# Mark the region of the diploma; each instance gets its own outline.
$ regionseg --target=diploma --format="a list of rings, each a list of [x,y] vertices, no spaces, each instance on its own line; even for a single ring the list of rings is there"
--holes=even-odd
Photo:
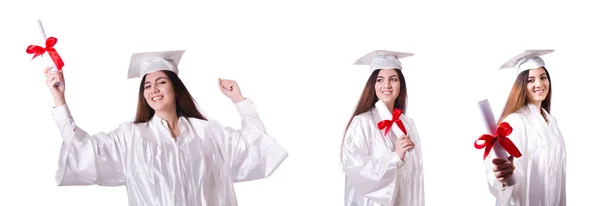
[[[47,36],[43,26],[41,20],[37,20],[37,27],[36,25],[38,35],[39,37],[38,41],[36,41],[37,45],[44,46],[46,45]],[[50,67],[53,68],[49,71],[54,71],[54,72],[58,71],[57,67],[50,57],[47,55],[41,55],[40,57],[43,62],[45,68],[46,67]]]
[[[496,130],[497,126],[496,125],[494,116],[489,103],[487,99],[478,102],[479,106],[479,116],[481,121],[485,122],[486,126],[485,128],[488,134],[491,134],[492,136],[496,136]],[[494,141],[493,146],[491,150],[496,156],[496,157],[508,160],[508,156],[507,152],[500,143],[500,141]],[[506,187],[514,185],[516,182],[514,175],[507,179]]]
[[[395,122],[398,121],[402,124],[404,124],[400,121],[401,111],[400,109],[400,113],[393,113],[388,110],[383,101],[380,100],[376,102],[376,107],[379,115],[382,120],[387,120],[391,121],[387,123],[391,124],[391,130],[396,136],[409,135],[404,133],[402,129],[397,125],[399,124]],[[378,126],[380,126],[381,123],[378,123]],[[381,130],[384,128],[378,128]]]
[[[63,69],[64,63],[58,53],[54,47],[57,41],[58,40],[54,37],[47,38],[46,33],[42,24],[41,20],[37,20],[37,29],[39,37],[37,41],[34,42],[38,43],[33,45],[28,46],[26,52],[30,54],[34,54],[33,58],[40,57],[43,64],[47,67],[51,67],[51,71],[56,72]],[[60,85],[62,82],[58,82],[54,85]]]

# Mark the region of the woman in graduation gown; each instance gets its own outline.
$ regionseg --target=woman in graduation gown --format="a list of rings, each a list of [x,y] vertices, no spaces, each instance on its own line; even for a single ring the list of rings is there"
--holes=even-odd
[[[508,136],[523,156],[516,158],[511,156],[507,159],[501,159],[496,157],[492,151],[486,161],[486,169],[488,176],[488,185],[491,192],[497,199],[497,205],[510,205],[523,206],[528,205],[561,206],[566,205],[566,152],[564,139],[558,127],[556,118],[550,114],[551,93],[552,89],[550,75],[541,56],[553,52],[553,50],[527,50],[511,59],[501,66],[501,69],[512,68],[517,70],[517,76],[501,116],[499,122],[507,122],[513,128],[512,133]],[[507,179],[512,176],[515,180],[515,185],[507,185]]]
[[[414,55],[409,53],[381,50],[377,50],[367,54],[356,61],[356,65],[370,65],[372,72],[363,90],[362,94],[344,135],[341,152],[342,163],[345,176],[345,206],[374,206],[378,205],[395,206],[424,206],[424,198],[423,171],[420,139],[414,121],[405,115],[407,91],[401,63],[399,59]]]
[[[53,112],[55,122],[63,139],[56,176],[58,186],[85,185],[116,186],[126,185],[128,193],[129,205],[166,206],[237,205],[233,184],[235,182],[250,181],[268,177],[274,172],[287,156],[286,150],[279,145],[273,137],[267,134],[263,125],[251,100],[243,97],[235,81],[218,79],[221,92],[233,101],[242,121],[242,129],[238,130],[222,126],[215,121],[208,121],[199,111],[192,97],[178,76],[178,64],[184,51],[138,53],[132,56],[128,78],[141,78],[135,121],[122,123],[113,131],[90,134],[76,125],[64,97],[65,86],[62,72],[50,72],[46,69],[47,82],[55,101]],[[54,86],[55,82],[64,82],[59,86]]]

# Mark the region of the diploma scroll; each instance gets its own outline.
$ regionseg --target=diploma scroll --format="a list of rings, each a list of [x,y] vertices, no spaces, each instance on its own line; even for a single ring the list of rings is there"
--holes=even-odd
[[[393,113],[388,110],[383,101],[379,100],[380,101],[376,102],[376,107],[379,108],[385,108],[387,109],[378,109],[378,111],[380,114],[380,118],[385,120],[386,119],[392,119],[393,117]],[[391,131],[396,135],[398,136],[407,135],[409,134],[405,134],[396,123],[393,123],[391,127]]]
[[[62,69],[63,63],[61,58],[53,47],[56,42],[56,38],[52,37],[49,39],[47,38],[46,33],[42,24],[41,20],[37,20],[36,30],[39,36],[34,42],[36,43],[28,47],[27,53],[34,54],[34,58],[38,56],[41,62],[46,67],[51,67],[50,72],[57,72]],[[55,86],[61,85],[61,82],[56,82]]]
[[[496,125],[494,116],[489,103],[488,99],[486,99],[478,102],[480,110],[479,116],[487,125],[486,129],[487,133],[496,136],[496,130],[497,126]],[[492,150],[496,156],[496,157],[508,160],[508,155],[506,150],[500,145],[499,141],[495,141],[493,145]],[[506,187],[514,185],[516,181],[513,175],[507,179]]]
[[[394,119],[394,114],[387,109],[387,107],[383,101],[379,100],[380,101],[377,101],[375,105],[377,109],[379,116],[382,120],[390,120]],[[397,140],[400,136],[407,135],[402,130],[397,124],[397,123],[393,122],[392,124],[391,122],[391,127],[390,131],[391,131],[393,135],[397,138],[393,140]],[[409,158],[410,154],[411,155],[414,148],[412,149],[407,151],[406,154],[405,158]],[[381,129],[385,131],[387,129],[383,129],[378,125],[379,129]],[[400,120],[400,115],[402,114],[398,115],[398,120]],[[415,147],[417,143],[415,141]]]

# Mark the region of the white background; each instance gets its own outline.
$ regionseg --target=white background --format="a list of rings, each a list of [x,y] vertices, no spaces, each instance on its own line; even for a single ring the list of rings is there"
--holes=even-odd
[[[111,130],[120,123],[134,119],[139,79],[126,80],[131,53],[148,51],[187,49],[181,63],[181,77],[205,113],[211,118],[235,127],[240,125],[234,106],[218,90],[217,77],[237,80],[245,96],[253,99],[268,130],[289,152],[290,156],[270,178],[236,185],[239,205],[343,205],[343,175],[339,163],[339,147],[343,132],[369,74],[369,68],[351,65],[357,58],[375,49],[388,49],[416,53],[403,61],[409,97],[408,115],[415,120],[424,146],[425,193],[427,205],[491,205],[494,201],[487,188],[482,161],[483,151],[474,149],[473,142],[483,131],[475,115],[477,100],[488,97],[498,116],[515,77],[513,72],[495,70],[505,61],[525,49],[556,49],[545,57],[553,85],[552,114],[556,116],[567,145],[568,163],[567,193],[569,205],[589,205],[597,202],[599,180],[597,174],[598,126],[598,59],[600,44],[598,26],[598,7],[582,1],[563,3],[520,1],[503,1],[499,4],[480,1],[340,1],[222,1],[185,3],[146,1],[119,3],[96,1],[69,3],[52,1],[3,1],[0,6],[0,55],[2,62],[1,107],[0,186],[3,190],[0,205],[128,205],[125,187],[57,187],[54,181],[61,139],[51,116],[53,101],[45,82],[42,65],[25,52],[25,47],[39,38],[35,30],[35,18],[41,18],[49,36],[58,36],[57,49],[65,62],[66,98],[78,126],[92,133]]]

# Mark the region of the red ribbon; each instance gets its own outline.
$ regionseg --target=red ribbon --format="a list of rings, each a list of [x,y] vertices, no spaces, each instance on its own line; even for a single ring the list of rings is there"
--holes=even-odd
[[[36,58],[38,56],[42,56],[45,52],[49,52],[48,53],[58,69],[58,70],[62,70],[63,65],[64,67],[64,63],[63,61],[54,47],[57,42],[57,38],[53,37],[50,37],[45,41],[46,47],[42,47],[37,45],[29,45],[25,51],[29,54],[34,54],[33,58],[32,59]]]
[[[518,158],[522,155],[518,149],[514,144],[507,136],[512,133],[512,128],[507,122],[501,122],[497,129],[496,136],[485,134],[475,141],[475,148],[480,149],[485,148],[484,156],[484,160],[485,160],[492,148],[494,143],[499,140],[499,144],[512,156]],[[480,144],[476,142],[481,140],[486,143]]]
[[[406,132],[406,130],[403,124],[399,118],[401,116],[402,112],[402,110],[398,109],[394,109],[393,113],[392,118],[391,120],[383,120],[377,123],[380,130],[383,130],[385,127],[385,131],[384,135],[387,135],[393,124],[394,123],[396,123],[404,133],[404,134],[408,134]]]

